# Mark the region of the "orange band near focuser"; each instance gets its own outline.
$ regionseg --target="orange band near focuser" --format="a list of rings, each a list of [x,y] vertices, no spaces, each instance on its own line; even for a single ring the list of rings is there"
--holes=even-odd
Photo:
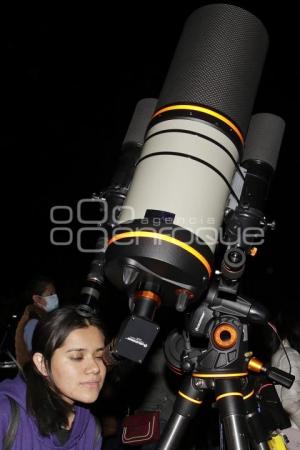
[[[152,301],[156,302],[159,307],[161,303],[161,300],[159,296],[153,292],[152,291],[144,290],[142,291],[137,291],[134,296],[134,298],[141,297],[142,297],[147,300]]]

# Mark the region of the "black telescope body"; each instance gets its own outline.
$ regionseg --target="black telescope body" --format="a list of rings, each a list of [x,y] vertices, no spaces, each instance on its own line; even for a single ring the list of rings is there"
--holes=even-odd
[[[236,6],[223,4],[205,6],[195,11],[187,20],[153,115],[148,127],[143,148],[137,163],[132,181],[117,225],[114,229],[106,251],[104,271],[107,277],[115,286],[125,289],[133,298],[141,289],[143,298],[154,299],[147,292],[156,293],[165,304],[179,304],[187,299],[197,299],[207,287],[213,271],[213,258],[234,174],[243,155],[243,148],[268,45],[268,36],[262,23],[250,13]]]

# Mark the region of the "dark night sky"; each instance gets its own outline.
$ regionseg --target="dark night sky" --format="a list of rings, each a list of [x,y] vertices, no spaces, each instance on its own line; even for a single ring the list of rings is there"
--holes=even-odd
[[[98,10],[87,7],[69,11],[20,11],[17,19],[14,13],[8,15],[5,21],[3,44],[6,51],[3,66],[4,79],[3,84],[5,121],[2,136],[1,186],[2,220],[1,244],[2,258],[2,295],[12,295],[34,271],[51,272],[64,285],[79,285],[84,278],[92,255],[78,253],[75,244],[65,247],[55,247],[49,243],[50,222],[49,211],[53,205],[67,205],[74,209],[77,201],[99,191],[107,185],[113,172],[120,147],[136,103],[140,98],[158,96],[186,17],[202,2],[186,2],[182,5],[174,6],[173,2],[144,3],[138,6],[126,2],[126,6],[106,5]],[[231,2],[246,7],[263,21],[270,34],[270,47],[255,106],[254,112],[271,112],[282,116],[287,122],[286,133],[267,209],[269,216],[277,221],[277,231],[269,234],[260,256],[249,263],[245,285],[249,294],[269,302],[284,295],[300,295],[295,282],[297,278],[297,258],[300,250],[296,217],[298,204],[299,158],[297,144],[298,114],[294,114],[299,102],[299,70],[295,61],[299,52],[296,21],[286,2],[278,6],[268,7],[250,2]],[[71,225],[75,233],[78,227],[75,219]]]

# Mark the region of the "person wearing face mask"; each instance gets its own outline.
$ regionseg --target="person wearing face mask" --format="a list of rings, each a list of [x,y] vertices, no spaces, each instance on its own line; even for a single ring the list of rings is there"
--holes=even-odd
[[[25,363],[29,361],[31,357],[32,343],[32,336],[38,322],[48,313],[58,308],[59,306],[59,301],[53,280],[48,277],[42,276],[37,276],[29,282],[25,292],[25,297],[26,303],[31,302],[26,307],[16,329],[15,340],[15,349],[16,359],[19,365],[23,367]]]

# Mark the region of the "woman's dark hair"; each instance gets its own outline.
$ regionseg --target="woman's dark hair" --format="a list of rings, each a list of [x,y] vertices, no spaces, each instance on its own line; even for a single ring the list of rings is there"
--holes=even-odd
[[[278,333],[281,339],[287,339],[291,347],[298,351],[300,354],[300,318],[297,312],[297,305],[296,301],[294,302],[289,301],[284,304],[285,308],[278,315],[277,319],[275,320],[275,324],[277,328]],[[280,344],[278,339],[274,338],[274,341],[272,347],[272,352],[275,353],[279,347]]]
[[[58,390],[52,381],[51,370],[51,361],[54,351],[61,347],[68,336],[73,330],[87,327],[91,325],[96,327],[103,332],[103,327],[98,317],[84,305],[80,306],[69,306],[55,310],[47,314],[44,318],[40,320],[33,334],[32,347],[32,354],[38,352],[43,355],[46,368],[49,375],[48,377],[43,376],[38,370],[32,360],[24,366],[23,372],[27,385],[27,409],[36,419],[39,430],[42,435],[48,435],[59,430],[63,426],[67,426],[68,422],[68,416],[72,411],[72,405],[63,400]]]

